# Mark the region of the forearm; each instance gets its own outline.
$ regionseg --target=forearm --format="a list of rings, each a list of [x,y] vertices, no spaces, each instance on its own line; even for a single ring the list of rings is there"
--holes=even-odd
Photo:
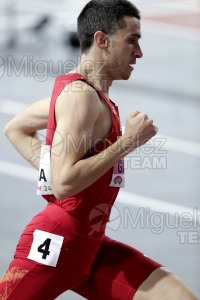
[[[18,129],[12,129],[12,126],[8,124],[5,129],[5,134],[11,143],[23,158],[33,166],[34,168],[39,169],[39,160],[40,154],[41,142],[37,134],[36,133],[30,134],[29,135]]]
[[[106,149],[98,154],[93,156],[86,159],[82,159],[78,161],[70,167],[64,164],[57,175],[52,174],[56,179],[53,185],[53,189],[55,194],[57,198],[61,200],[76,194],[87,188],[87,187],[91,185],[102,176],[115,165],[118,161],[136,148],[133,142],[128,141],[123,136],[114,143]]]
[[[9,140],[15,148],[23,157],[25,159],[33,166],[38,169],[39,167],[40,150],[41,146],[41,142],[37,133],[38,130],[45,129],[47,125],[49,106],[50,99],[47,98],[34,103],[16,116],[7,124],[4,130],[5,135],[7,136]]]
[[[156,134],[157,128],[153,125],[153,121],[145,114],[137,111],[131,113],[127,120],[124,135],[119,138],[116,142],[100,153],[84,160],[85,155],[91,146],[91,137],[94,139],[99,136],[99,130],[97,126],[100,117],[104,118],[97,109],[98,102],[91,101],[87,97],[78,101],[75,96],[74,102],[70,99],[60,99],[57,104],[57,112],[56,116],[57,124],[56,131],[54,135],[52,146],[54,150],[51,154],[51,172],[53,193],[58,199],[63,200],[80,192],[90,186],[109,170],[122,158],[146,142]],[[74,97],[75,93],[70,95]]]

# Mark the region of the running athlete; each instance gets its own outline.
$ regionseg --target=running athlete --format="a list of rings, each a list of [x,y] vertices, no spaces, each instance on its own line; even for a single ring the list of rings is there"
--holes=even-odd
[[[48,98],[33,104],[9,122],[5,130],[6,135],[20,154],[35,167],[39,168],[40,149],[34,149],[29,145],[37,145],[41,143],[37,134],[38,130],[47,128],[46,144],[51,147],[51,191],[44,196],[48,203],[45,209],[34,217],[22,233],[13,259],[6,273],[0,280],[0,299],[19,300],[52,300],[68,289],[75,291],[87,299],[96,300],[123,299],[146,300],[191,300],[197,299],[182,282],[158,263],[145,256],[136,249],[105,236],[105,227],[108,220],[111,208],[124,181],[123,166],[123,158],[157,134],[157,129],[150,118],[144,113],[137,111],[132,112],[127,118],[125,133],[121,135],[119,117],[117,107],[109,98],[109,89],[114,80],[127,80],[130,76],[137,59],[143,57],[139,42],[141,36],[139,11],[131,2],[124,0],[92,0],[83,9],[78,18],[78,32],[82,53],[80,65],[72,72],[56,78],[51,100]],[[40,178],[47,182],[45,175],[41,171]]]

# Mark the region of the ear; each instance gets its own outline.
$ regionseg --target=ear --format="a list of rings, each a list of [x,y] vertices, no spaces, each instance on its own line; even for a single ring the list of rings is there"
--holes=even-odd
[[[107,48],[108,44],[108,36],[104,33],[101,31],[97,31],[94,35],[94,42],[101,50],[102,48],[102,50]]]

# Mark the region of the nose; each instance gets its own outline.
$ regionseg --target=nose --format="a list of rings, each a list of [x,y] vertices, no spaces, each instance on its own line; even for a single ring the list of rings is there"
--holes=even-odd
[[[143,53],[139,44],[137,44],[137,47],[134,52],[134,56],[137,58],[142,58],[143,57]]]

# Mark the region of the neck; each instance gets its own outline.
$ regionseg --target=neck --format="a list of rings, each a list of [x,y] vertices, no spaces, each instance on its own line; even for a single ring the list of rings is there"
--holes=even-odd
[[[83,54],[81,58],[81,61],[79,65],[73,72],[77,72],[85,77],[95,85],[98,89],[102,91],[103,95],[104,94],[107,98],[109,94],[109,89],[112,84],[112,80],[111,80],[106,72],[106,62],[99,60],[95,58],[95,60],[91,55],[87,55]]]

